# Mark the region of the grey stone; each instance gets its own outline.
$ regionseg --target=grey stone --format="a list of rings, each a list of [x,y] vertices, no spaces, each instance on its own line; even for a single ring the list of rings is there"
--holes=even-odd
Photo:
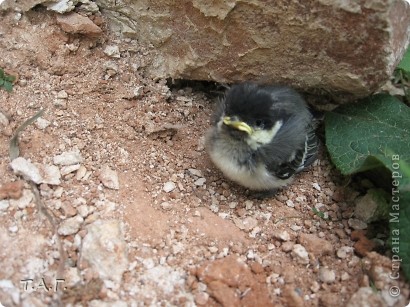
[[[365,96],[381,86],[388,80],[407,47],[410,30],[410,7],[405,1],[379,0],[359,2],[340,0],[320,0],[307,3],[302,1],[225,1],[219,0],[211,1],[189,0],[178,1],[166,0],[137,1],[125,0],[119,5],[109,0],[97,0],[96,3],[107,8],[106,13],[110,19],[112,29],[154,46],[157,55],[148,69],[151,76],[158,78],[169,77],[177,79],[210,80],[225,83],[253,80],[265,82],[284,83],[307,89],[318,88],[339,92],[347,92],[359,96]]]

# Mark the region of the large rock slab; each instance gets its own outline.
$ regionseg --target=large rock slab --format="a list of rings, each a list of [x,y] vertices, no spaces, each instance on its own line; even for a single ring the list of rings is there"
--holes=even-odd
[[[100,7],[113,22],[114,28],[124,34],[152,44],[158,52],[158,56],[150,68],[151,75],[158,78],[165,77],[218,81],[227,83],[248,80],[283,83],[306,89],[313,88],[322,88],[326,90],[352,93],[358,96],[366,95],[379,87],[387,80],[403,54],[409,41],[410,9],[405,0],[368,0],[364,1],[342,0],[292,1],[282,0],[251,0],[247,1],[231,0],[204,1],[200,0],[125,0],[120,2],[113,0],[96,0]]]

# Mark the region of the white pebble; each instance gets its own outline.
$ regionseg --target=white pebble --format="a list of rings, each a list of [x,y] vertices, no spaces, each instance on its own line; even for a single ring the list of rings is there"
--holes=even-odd
[[[56,98],[61,99],[67,99],[68,97],[68,95],[66,91],[62,90],[58,92]]]
[[[337,257],[341,259],[345,259],[346,258],[353,253],[353,248],[348,246],[343,246],[337,250]]]
[[[172,204],[168,202],[162,202],[161,205],[160,205],[162,209],[167,210],[171,210],[172,208]]]
[[[61,223],[58,229],[58,233],[61,235],[65,235],[63,236],[74,234],[78,232],[80,228],[83,221],[83,219],[80,215],[76,215],[76,216],[69,218],[61,222]]]
[[[290,240],[290,236],[288,232],[286,231],[282,231],[278,233],[273,234],[274,238],[278,239],[282,241],[288,241]]]
[[[0,113],[0,124],[4,126],[8,126],[9,125],[9,121],[7,117],[1,112]]]
[[[188,172],[192,175],[199,177],[202,177],[202,172],[199,170],[190,168],[189,170],[188,168]]]
[[[60,178],[61,180],[61,175],[60,171],[58,167],[54,165],[41,165],[38,167],[42,170],[43,174],[43,178],[42,182],[46,184],[54,185],[58,185],[61,183]]]
[[[171,181],[169,181],[165,183],[163,187],[163,191],[167,193],[168,193],[174,190],[176,187],[175,183]]]
[[[245,206],[246,211],[247,210],[251,210],[253,206],[253,201],[248,200],[244,202]]]
[[[0,211],[4,211],[8,209],[10,205],[10,204],[9,200],[0,200]]]
[[[312,184],[313,188],[314,188],[319,191],[321,191],[321,188],[318,183],[316,183],[316,182]]]
[[[206,183],[206,179],[204,178],[200,178],[198,179],[193,183],[197,186],[202,186]]]
[[[235,209],[237,207],[238,203],[236,202],[230,202],[229,205],[230,210],[231,209]]]
[[[319,280],[325,283],[332,283],[335,281],[336,277],[335,273],[334,271],[327,268],[322,267],[319,271]]]
[[[10,165],[13,170],[15,174],[23,176],[26,179],[32,181],[37,184],[41,184],[43,179],[38,169],[34,164],[22,157],[18,157],[12,161]]]
[[[295,258],[298,263],[303,264],[308,264],[309,262],[309,258],[308,253],[305,248],[305,247],[299,244],[295,244],[293,247],[291,254]]]
[[[51,124],[50,121],[47,120],[40,117],[36,120],[35,125],[38,129],[44,130],[45,129]]]
[[[13,225],[8,228],[8,230],[12,233],[17,233],[18,231],[18,226],[17,225]]]
[[[10,205],[14,208],[24,209],[25,208],[31,203],[34,197],[34,196],[31,190],[25,189],[24,188],[22,195],[19,199],[16,200],[12,199],[10,201]]]
[[[70,165],[79,164],[82,162],[82,158],[79,152],[75,151],[67,151],[69,152],[64,152],[61,154],[53,157],[53,160],[54,164],[59,165],[66,166]]]
[[[61,168],[61,175],[64,176],[78,170],[80,168],[80,164],[74,164],[76,165],[71,165],[65,166]]]
[[[120,54],[119,47],[115,45],[110,45],[106,46],[103,52],[108,56],[111,57],[116,58],[120,58]]]
[[[116,171],[111,169],[108,165],[104,165],[101,169],[99,174],[99,178],[104,186],[110,189],[119,190],[119,182],[118,175]]]

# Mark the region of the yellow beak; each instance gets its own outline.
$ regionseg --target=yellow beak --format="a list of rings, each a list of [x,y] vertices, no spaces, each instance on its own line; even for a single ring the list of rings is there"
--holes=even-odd
[[[253,133],[253,129],[247,124],[244,122],[238,121],[234,121],[229,117],[227,116],[223,118],[223,123],[228,126],[230,126],[236,129],[247,133],[250,135]]]

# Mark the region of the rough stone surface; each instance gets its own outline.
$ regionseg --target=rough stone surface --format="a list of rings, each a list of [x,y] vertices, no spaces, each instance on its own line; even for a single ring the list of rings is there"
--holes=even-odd
[[[108,0],[100,0],[96,2],[107,8],[104,12],[111,17],[113,28],[122,33],[150,43],[159,51],[159,55],[152,64],[151,74],[156,77],[165,77],[232,82],[251,80],[266,82],[285,83],[304,88],[319,88],[352,93],[359,96],[367,95],[385,83],[404,52],[408,43],[410,27],[410,8],[405,1],[381,0],[358,3],[352,1],[334,0],[324,0],[309,2],[293,1],[239,1],[235,0],[206,2],[195,0],[173,1],[169,0],[139,1],[128,0],[118,3]]]
[[[95,222],[87,227],[88,232],[83,241],[83,256],[99,274],[101,278],[111,280],[117,283],[116,287],[119,287],[122,276],[127,267],[128,263],[126,245],[122,233],[120,222],[116,220],[112,220],[104,221],[100,220]]]
[[[92,36],[96,36],[102,33],[102,29],[92,22],[89,18],[73,12],[66,14],[57,16],[57,22],[65,32],[75,34],[82,34]]]

